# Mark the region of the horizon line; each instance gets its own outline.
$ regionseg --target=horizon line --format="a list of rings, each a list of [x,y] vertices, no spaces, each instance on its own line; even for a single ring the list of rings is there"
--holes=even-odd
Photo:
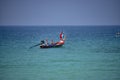
[[[120,25],[112,24],[114,25],[106,25],[108,24],[103,25],[103,24],[98,25],[94,24],[96,25],[1,25],[0,26],[6,27],[4,26],[12,26],[10,27],[18,26],[22,26],[20,27],[25,26],[27,27],[28,26],[28,27],[33,26],[39,26],[37,27],[45,26],[120,26]]]

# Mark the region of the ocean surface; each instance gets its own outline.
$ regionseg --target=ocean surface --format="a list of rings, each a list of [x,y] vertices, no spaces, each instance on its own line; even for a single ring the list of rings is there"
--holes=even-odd
[[[120,26],[0,26],[0,80],[120,80]],[[48,39],[49,43],[51,40],[58,41],[59,41],[59,35],[62,30],[67,37],[65,43],[62,47],[56,48],[42,49],[38,46],[33,45],[39,44],[41,40],[43,40]],[[34,46],[35,47],[29,48],[32,46]]]

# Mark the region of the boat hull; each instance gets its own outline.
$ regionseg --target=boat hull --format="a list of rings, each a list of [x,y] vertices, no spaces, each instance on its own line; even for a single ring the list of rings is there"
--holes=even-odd
[[[40,48],[51,48],[60,47],[64,45],[41,45]]]
[[[60,47],[64,45],[64,41],[59,41],[61,42],[57,42],[53,44],[48,45],[50,44],[46,45],[40,45],[40,48],[53,48]]]

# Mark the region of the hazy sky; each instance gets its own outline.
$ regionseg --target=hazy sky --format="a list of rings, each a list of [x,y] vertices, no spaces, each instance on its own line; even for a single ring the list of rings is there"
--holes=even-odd
[[[120,0],[0,0],[0,25],[120,25]]]

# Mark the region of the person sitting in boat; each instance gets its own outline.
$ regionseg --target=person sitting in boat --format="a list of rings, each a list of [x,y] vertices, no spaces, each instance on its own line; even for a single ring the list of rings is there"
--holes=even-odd
[[[51,40],[51,44],[54,44],[54,42],[55,41]]]
[[[57,45],[56,44],[52,39],[51,41],[51,46]]]
[[[46,45],[49,45],[48,40],[47,38],[46,41]]]
[[[43,40],[42,39],[40,43],[41,47],[43,45],[45,45],[45,41]]]

